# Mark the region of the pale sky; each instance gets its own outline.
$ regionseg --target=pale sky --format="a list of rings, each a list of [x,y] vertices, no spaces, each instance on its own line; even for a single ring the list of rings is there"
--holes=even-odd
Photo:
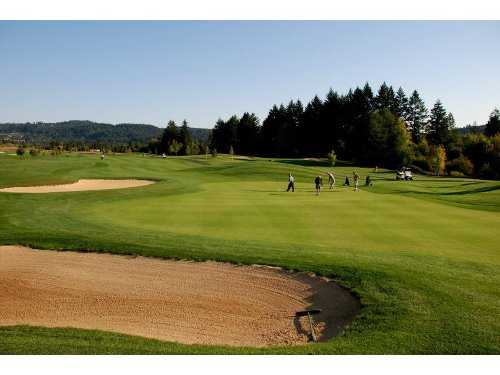
[[[254,112],[263,120],[272,105],[299,98],[306,104],[315,94],[324,98],[330,87],[342,93],[353,87],[369,82],[375,92],[383,81],[397,88],[401,85],[407,93],[417,88],[429,108],[439,98],[454,115],[459,127],[476,121],[483,125],[492,109],[500,106],[500,22],[493,21],[465,22],[352,22],[342,21],[254,22],[187,22],[183,21],[137,22],[110,21],[102,22],[21,22],[1,21],[0,29],[0,122],[59,121],[74,119],[114,123],[124,122],[147,123],[163,127],[170,118],[179,122],[186,118],[191,126],[212,128],[219,116],[224,118],[247,111]]]

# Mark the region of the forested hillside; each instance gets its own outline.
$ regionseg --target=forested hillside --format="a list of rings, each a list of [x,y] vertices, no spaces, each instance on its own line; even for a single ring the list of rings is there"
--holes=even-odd
[[[152,140],[161,136],[163,129],[152,125],[142,124],[133,124],[129,123],[116,125],[86,121],[73,120],[64,122],[52,123],[4,123],[0,124],[0,141],[19,143],[26,143],[39,145],[43,145],[55,142],[66,143],[99,144],[119,145],[138,144],[145,144]],[[193,138],[200,141],[207,141],[209,134],[209,130],[200,128],[189,128]]]

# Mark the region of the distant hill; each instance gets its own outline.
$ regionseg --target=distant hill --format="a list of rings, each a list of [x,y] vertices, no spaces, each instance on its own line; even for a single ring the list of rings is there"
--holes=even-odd
[[[0,123],[0,141],[13,142],[23,142],[39,144],[43,144],[55,141],[61,142],[100,143],[119,145],[133,143],[146,143],[161,136],[163,129],[152,125],[144,124],[131,124],[127,123],[114,125],[105,123],[100,123],[88,121],[73,120],[69,121],[52,123]],[[200,141],[205,141],[208,139],[210,130],[201,128],[190,128],[193,139]]]
[[[209,138],[211,129],[201,128],[189,128],[192,138],[197,141],[202,142],[207,142]]]

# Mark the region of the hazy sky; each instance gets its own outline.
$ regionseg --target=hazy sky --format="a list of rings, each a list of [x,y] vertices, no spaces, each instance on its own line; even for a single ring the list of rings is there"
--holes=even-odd
[[[186,117],[191,126],[212,127],[216,120],[246,111],[254,112],[263,120],[272,105],[298,98],[307,103],[315,94],[324,97],[330,87],[342,93],[353,87],[369,82],[376,91],[383,80],[396,87],[402,86],[408,94],[413,88],[419,91],[430,108],[438,97],[454,115],[459,127],[473,122],[484,123],[495,106],[500,108],[500,22],[180,22],[0,22],[0,122],[51,121],[82,119],[113,123],[136,122],[164,126],[169,119],[180,121]]]

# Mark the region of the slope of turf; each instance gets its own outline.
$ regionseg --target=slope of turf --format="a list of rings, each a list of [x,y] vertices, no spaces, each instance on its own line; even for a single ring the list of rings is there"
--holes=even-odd
[[[346,165],[333,168],[338,175],[337,188],[314,196],[312,181],[315,175],[328,169],[318,160],[243,159],[191,157],[162,159],[135,155],[111,156],[102,161],[91,155],[69,155],[20,159],[14,156],[0,155],[0,187],[70,182],[82,178],[140,178],[158,180],[157,184],[135,189],[33,195],[0,193],[0,244],[21,244],[39,248],[89,250],[163,257],[268,264],[331,276],[360,295],[364,307],[361,315],[342,336],[325,343],[293,348],[271,348],[265,349],[196,347],[94,331],[24,327],[0,327],[0,352],[9,353],[387,353],[500,353],[500,288],[498,232],[500,221],[500,182],[418,176],[414,182],[397,182],[390,171],[374,173],[369,169],[357,168],[363,178],[369,173],[374,179],[374,185],[357,193],[341,186],[344,175],[351,175],[354,167]],[[297,177],[296,193],[283,192],[289,170]]]

